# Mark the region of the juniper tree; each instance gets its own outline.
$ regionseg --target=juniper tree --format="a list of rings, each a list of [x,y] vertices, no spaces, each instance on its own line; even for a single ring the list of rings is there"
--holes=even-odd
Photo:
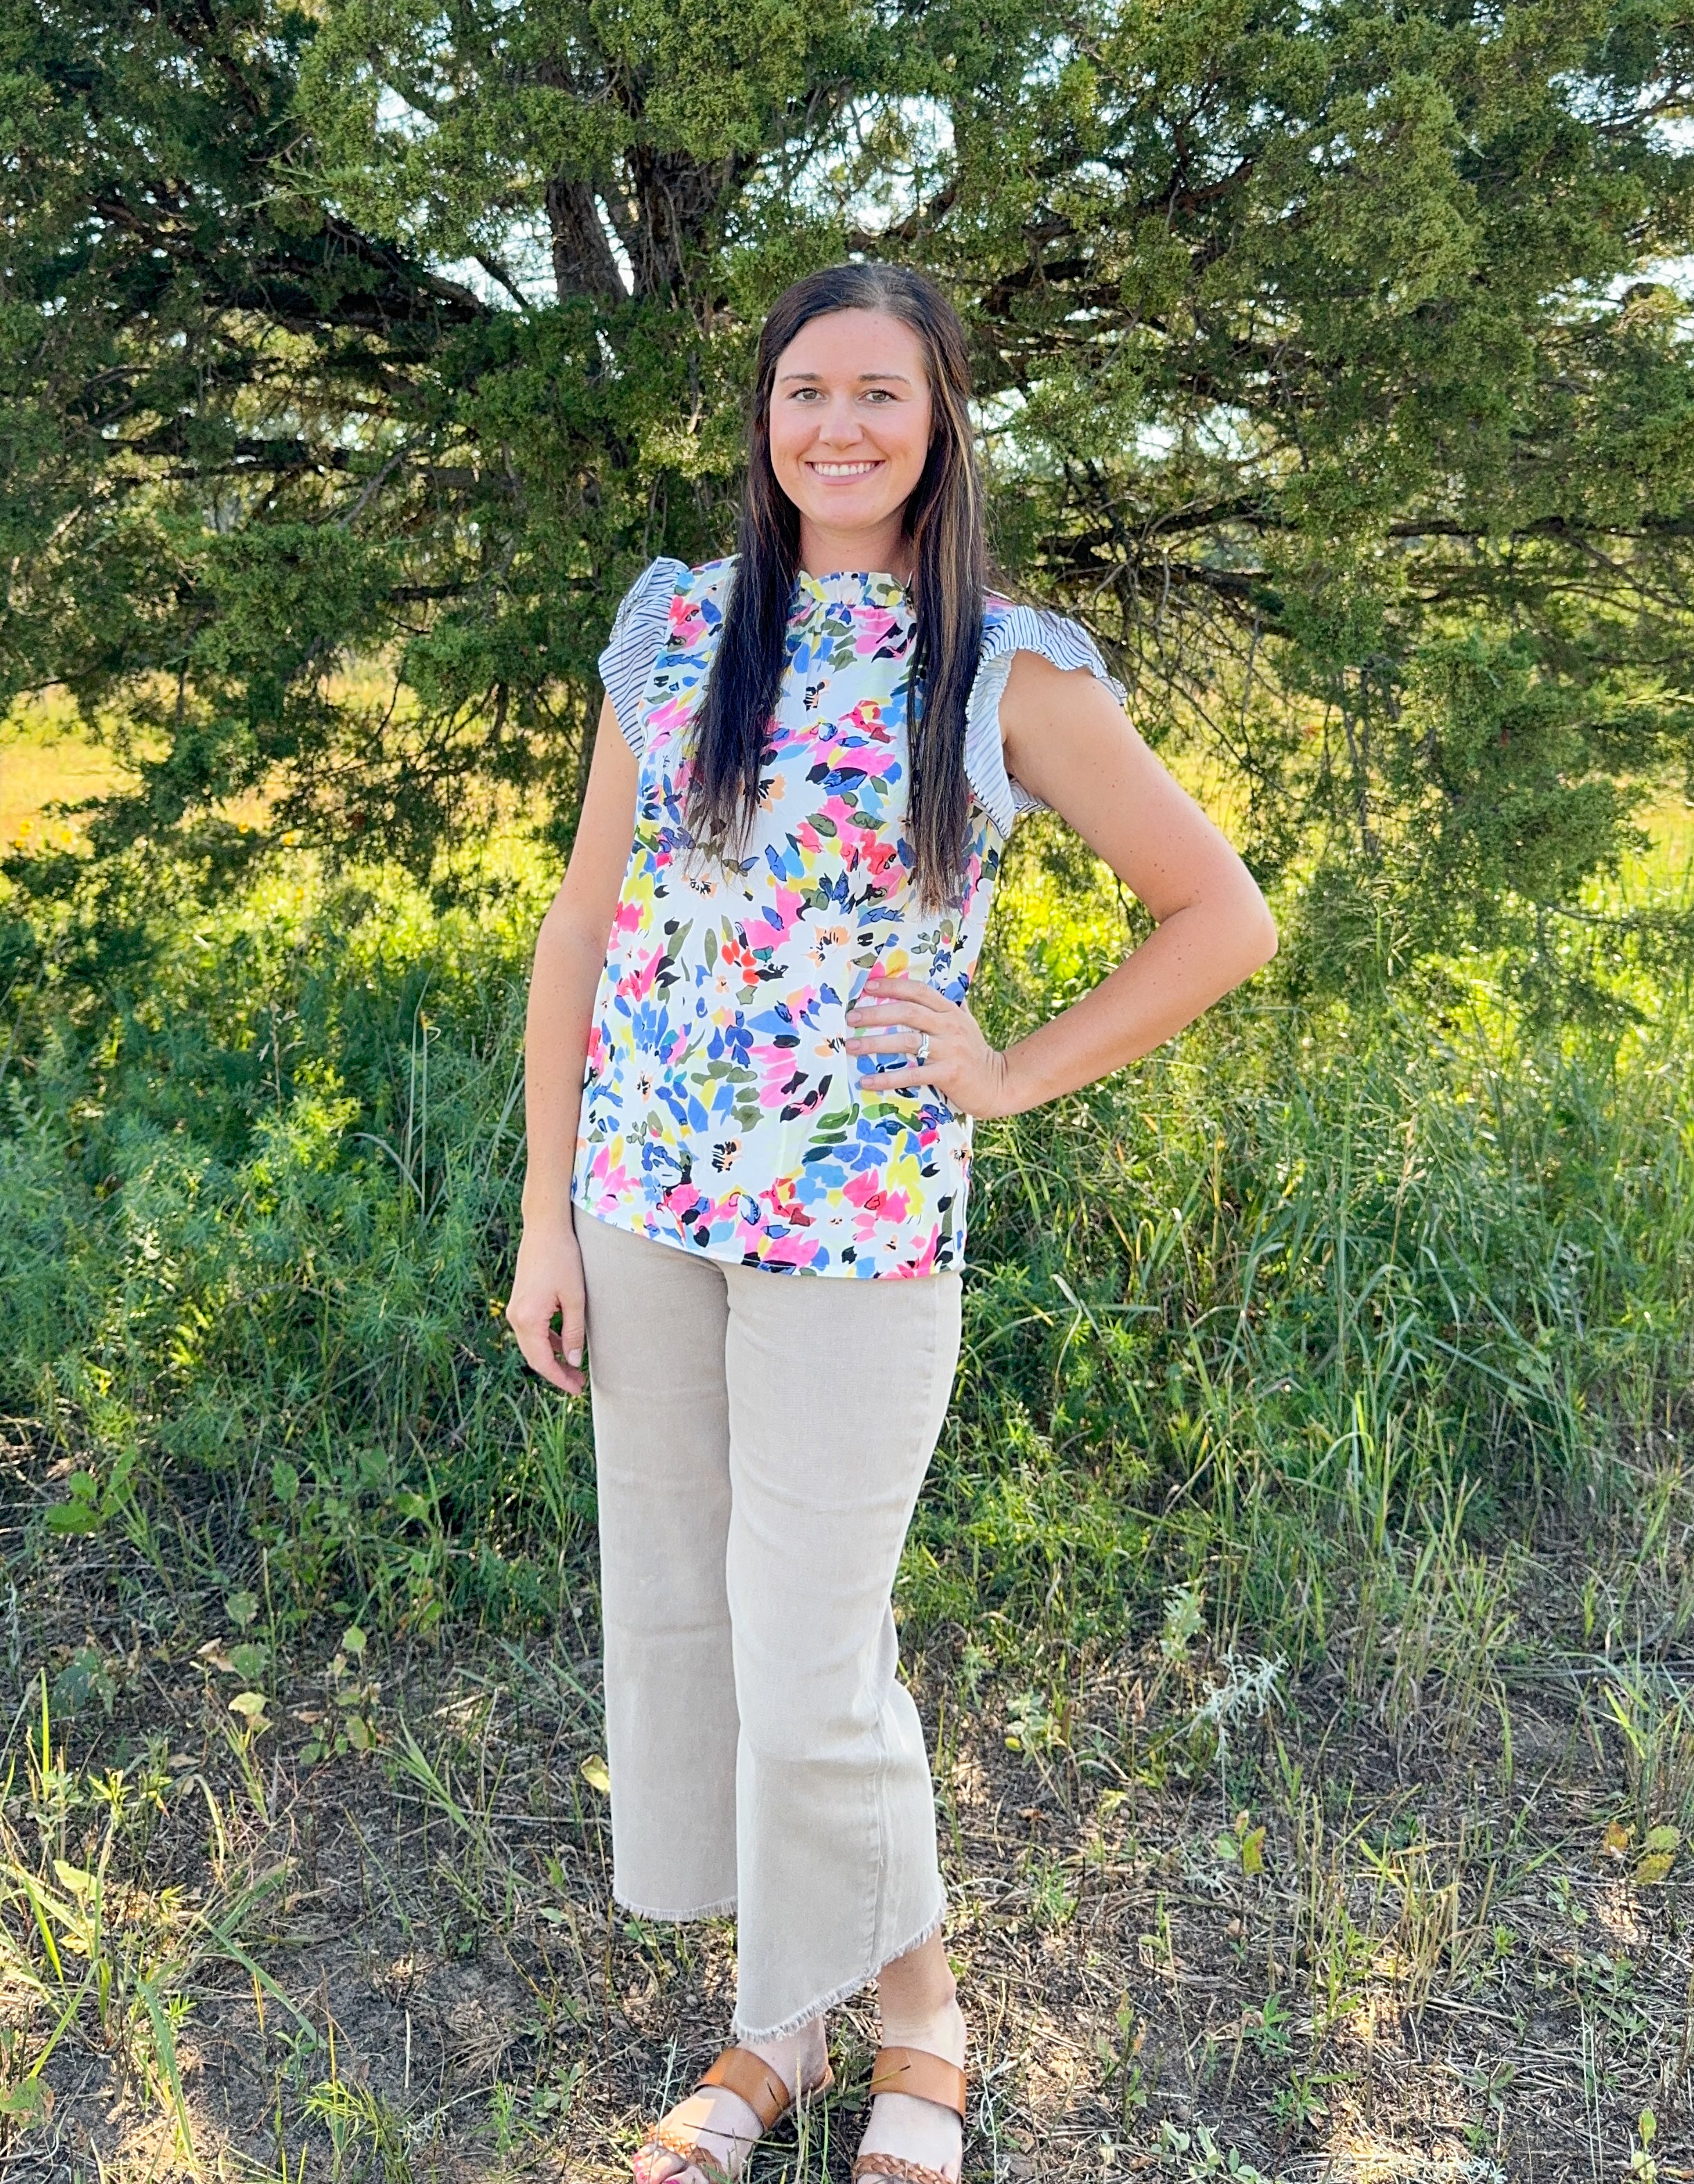
[[[1089,620],[1123,660],[1145,726],[1211,738],[1247,788],[1252,853],[1267,872],[1301,859],[1311,911],[1371,964],[1557,922],[1620,849],[1639,788],[1688,759],[1693,377],[1678,259],[1690,248],[1694,21],[1667,0],[1569,0],[1517,7],[1387,0],[553,0],[520,9],[484,0],[193,1],[0,0],[0,187],[5,193],[2,667],[7,694],[58,682],[136,757],[142,787],[107,806],[96,850],[146,836],[218,848],[220,805],[260,787],[277,837],[393,846],[421,866],[499,795],[568,833],[594,694],[593,659],[622,583],[655,550],[697,558],[728,544],[749,340],[764,303],[793,274],[849,251],[900,256],[938,273],[972,327],[1006,579]]]

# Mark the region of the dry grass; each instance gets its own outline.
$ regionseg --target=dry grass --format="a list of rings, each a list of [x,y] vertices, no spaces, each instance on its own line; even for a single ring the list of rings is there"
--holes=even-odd
[[[1162,1641],[1027,1676],[938,1637],[909,1666],[932,1735],[953,1912],[948,1936],[972,2017],[976,2092],[967,2176],[1083,2180],[1144,2174],[1387,2180],[1694,2176],[1694,1963],[1680,1857],[1655,1871],[1646,1830],[1688,1822],[1686,1719],[1673,1719],[1675,1659],[1628,1665],[1535,1641],[1496,1663],[1488,1705],[1435,1668],[1411,1709],[1388,1671],[1368,1692],[1340,1672],[1292,1690],[1255,1661],[1216,1659],[1177,1602]],[[373,1663],[371,1649],[323,1643],[256,1715],[231,1708],[254,1667],[213,1586],[201,1606],[224,1631],[197,1646],[147,1627],[142,1568],[104,1537],[38,1552],[10,1601],[0,1925],[0,2055],[8,2178],[304,2177],[620,2176],[644,2115],[713,2051],[730,2011],[731,1930],[649,1926],[611,1908],[589,1592],[550,1640],[454,1641]],[[833,2036],[841,2090],[800,2144],[785,2132],[758,2157],[757,2179],[846,2176],[875,2023],[864,2002],[840,2014]],[[48,1481],[18,1454],[0,1485],[10,1563]],[[1561,1552],[1517,1569],[1518,1600],[1565,1606]],[[1673,1516],[1686,1541],[1694,1503],[1679,1483]],[[345,1750],[313,1763],[335,1724]]]
[[[127,784],[131,777],[110,751],[74,732],[60,710],[36,705],[19,709],[10,722],[0,721],[0,855],[25,843],[39,846],[44,837],[68,847],[81,838],[80,824],[53,809],[103,795]]]

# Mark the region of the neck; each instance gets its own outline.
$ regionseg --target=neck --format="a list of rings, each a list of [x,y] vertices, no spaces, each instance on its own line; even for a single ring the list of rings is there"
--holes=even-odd
[[[820,577],[846,571],[889,573],[903,582],[909,582],[914,568],[911,543],[902,533],[901,511],[898,510],[878,525],[846,531],[815,523],[801,515],[799,563],[806,574]]]

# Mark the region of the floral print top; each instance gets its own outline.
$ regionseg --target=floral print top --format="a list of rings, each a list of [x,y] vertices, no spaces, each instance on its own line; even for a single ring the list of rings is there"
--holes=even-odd
[[[972,1123],[931,1089],[879,1090],[878,1075],[899,1058],[845,1054],[846,1017],[873,971],[927,979],[950,999],[963,1000],[973,978],[1007,833],[1031,799],[1006,777],[998,705],[1015,651],[1032,648],[1113,684],[1091,640],[1073,623],[991,598],[965,753],[973,798],[962,889],[955,905],[932,914],[916,898],[905,821],[908,788],[907,674],[915,625],[907,592],[892,576],[860,573],[797,577],[788,625],[787,667],[763,761],[758,815],[743,860],[723,865],[697,846],[684,822],[693,714],[703,691],[735,565],[722,560],[695,570],[669,560],[653,563],[626,597],[601,665],[620,724],[640,764],[635,832],[593,1010],[573,1179],[573,1199],[591,1216],[703,1256],[777,1271],[861,1278],[922,1277],[962,1264]]]

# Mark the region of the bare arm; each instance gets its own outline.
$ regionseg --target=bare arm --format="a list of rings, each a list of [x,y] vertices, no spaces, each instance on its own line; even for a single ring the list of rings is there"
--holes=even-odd
[[[638,769],[608,698],[603,702],[584,803],[565,878],[543,922],[536,948],[526,1025],[527,1172],[522,1197],[523,1229],[507,1315],[528,1364],[554,1384],[571,1393],[581,1392],[584,1316],[582,1279],[571,1214],[571,1186],[586,1054],[594,1000],[632,837]]]
[[[1095,989],[1002,1055],[989,1048],[968,1012],[918,982],[891,978],[875,989],[883,998],[851,1013],[855,1024],[913,1027],[849,1041],[851,1051],[911,1051],[919,1031],[930,1034],[929,1061],[888,1072],[888,1086],[931,1084],[962,1111],[978,1115],[1017,1113],[1094,1082],[1157,1046],[1268,961],[1278,944],[1275,927],[1258,888],[1227,840],[1148,749],[1104,685],[1085,671],[1061,670],[1038,655],[1021,651],[1013,660],[1000,714],[1009,772],[1065,820],[1144,904],[1156,921],[1156,931]]]

